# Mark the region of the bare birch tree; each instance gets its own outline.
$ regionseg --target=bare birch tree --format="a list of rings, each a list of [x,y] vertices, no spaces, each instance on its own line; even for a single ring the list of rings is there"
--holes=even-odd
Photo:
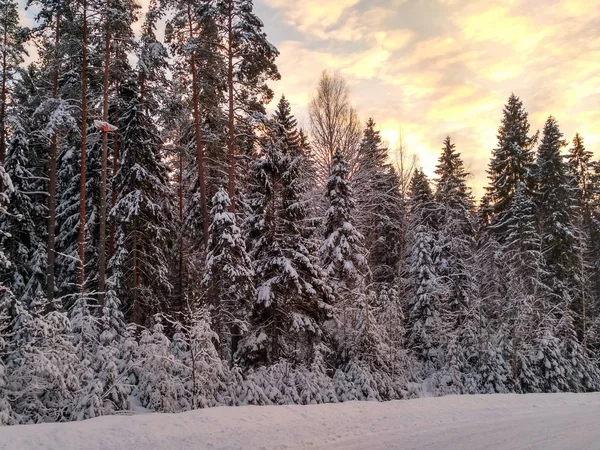
[[[310,126],[312,141],[312,151],[315,162],[319,184],[324,185],[331,173],[333,155],[338,148],[348,163],[351,177],[354,170],[358,149],[361,139],[361,125],[356,112],[350,103],[350,91],[344,78],[339,73],[323,71],[319,80],[315,96],[310,100],[309,109]]]

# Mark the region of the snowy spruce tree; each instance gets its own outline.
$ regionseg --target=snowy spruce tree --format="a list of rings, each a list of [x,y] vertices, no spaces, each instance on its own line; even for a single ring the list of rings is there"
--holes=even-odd
[[[126,103],[120,118],[120,154],[119,169],[116,175],[116,202],[110,214],[115,226],[116,251],[109,265],[110,272],[108,289],[115,292],[128,316],[135,323],[142,324],[155,313],[164,310],[167,296],[172,288],[169,278],[168,254],[171,243],[172,217],[171,192],[167,176],[167,169],[162,160],[161,143],[154,124],[148,112],[135,90],[124,86]]]
[[[397,167],[372,118],[362,132],[342,75],[323,73],[310,109],[311,142],[299,127],[284,96],[269,117],[265,108],[274,96],[268,82],[278,79],[276,48],[269,42],[252,0],[151,0],[138,37],[132,28],[142,10],[135,0],[30,0],[25,3],[36,12],[32,29],[21,28],[18,1],[0,0],[0,425],[79,420],[140,410],[174,412],[225,405],[275,405],[394,399],[423,394],[586,392],[600,390],[600,166],[578,133],[567,151],[556,119],[547,119],[539,148],[522,101],[513,94],[505,106],[488,170],[489,184],[478,207],[469,186],[469,172],[453,140],[445,138],[432,184],[423,171],[405,167],[404,148]],[[100,129],[96,118],[118,126],[108,134]],[[36,50],[23,62],[28,39]]]
[[[519,361],[526,361],[526,353],[521,352],[520,344],[509,351],[509,346],[521,341],[510,338],[516,329],[506,330],[506,315],[515,313],[514,307],[521,308],[523,300],[532,298],[517,288],[519,298],[509,298],[510,309],[505,306],[512,286],[507,285],[507,273],[518,270],[506,265],[506,261],[523,256],[529,261],[531,254],[520,255],[520,247],[527,253],[526,246],[520,239],[529,239],[527,226],[534,225],[523,221],[531,211],[527,212],[534,200],[535,182],[535,156],[533,148],[537,140],[537,133],[531,136],[528,115],[519,98],[512,93],[503,110],[502,121],[497,134],[498,142],[492,153],[492,158],[488,166],[489,185],[479,207],[479,213],[483,232],[478,239],[477,263],[480,268],[478,272],[483,310],[488,322],[484,335],[482,350],[483,373],[482,380],[484,392],[505,392],[519,385]],[[514,280],[517,287],[522,278]],[[515,201],[518,192],[520,197]],[[503,254],[506,249],[509,255]]]
[[[11,125],[13,130],[8,147],[4,168],[11,181],[11,189],[4,192],[7,199],[6,213],[0,220],[1,233],[0,240],[3,248],[12,264],[3,275],[4,280],[11,285],[12,292],[27,307],[33,304],[45,291],[46,237],[45,221],[46,207],[44,200],[44,184],[40,181],[43,177],[40,168],[45,162],[40,149],[35,142],[30,142],[27,125],[25,118],[14,116]]]
[[[250,233],[253,238],[251,250],[256,278],[257,294],[251,305],[250,331],[239,346],[240,357],[251,365],[272,364],[282,359],[298,364],[310,364],[315,355],[315,347],[328,337],[323,323],[332,317],[332,294],[316,261],[315,243],[306,231],[307,207],[304,202],[305,182],[301,176],[304,156],[298,141],[295,123],[287,100],[281,99],[273,119],[267,123],[266,135],[263,140],[262,155],[254,164],[255,187],[253,197],[254,216]]]
[[[511,367],[511,378],[517,392],[536,392],[540,389],[538,376],[534,371],[537,337],[541,330],[543,320],[550,311],[548,300],[549,293],[543,281],[545,271],[541,236],[537,227],[535,202],[527,196],[527,189],[522,182],[518,187],[512,203],[507,211],[507,236],[502,251],[503,265],[505,269],[503,276],[505,283],[505,295],[501,312],[501,328],[507,339],[508,351],[507,358]]]
[[[475,232],[474,204],[472,195],[467,183],[468,174],[465,169],[461,156],[456,150],[456,146],[448,136],[445,140],[436,170],[435,208],[439,229],[438,237],[440,250],[439,261],[439,274],[447,292],[446,303],[447,309],[442,319],[449,333],[448,352],[439,377],[442,390],[459,393],[474,393],[478,391],[477,371],[479,362],[479,353],[478,342],[483,320],[479,304],[477,285],[473,270],[476,245]]]
[[[185,398],[180,399],[180,409],[193,409],[236,404],[235,392],[231,392],[230,375],[227,363],[220,356],[217,347],[219,336],[212,330],[210,313],[205,309],[188,310],[190,318],[190,325],[175,324],[176,332],[171,343],[171,352],[177,362],[173,374],[183,383]],[[228,200],[227,194],[223,191],[224,197]]]
[[[578,192],[579,206],[586,211],[590,206],[590,201],[594,194],[593,190],[594,186],[593,181],[593,153],[586,149],[583,138],[578,132],[574,138],[567,154],[567,163],[570,175],[573,177],[574,185]]]
[[[447,137],[436,169],[437,183],[435,195],[438,225],[439,229],[441,274],[447,281],[450,291],[449,305],[452,311],[456,316],[456,325],[460,326],[468,314],[470,308],[475,300],[473,296],[473,290],[475,283],[470,271],[471,257],[475,249],[473,212],[474,208],[472,195],[467,185],[467,175],[461,157],[452,141]]]
[[[591,193],[590,208],[589,245],[587,254],[589,279],[591,283],[590,284],[589,320],[590,326],[586,328],[587,332],[583,335],[586,339],[586,346],[591,349],[598,359],[600,348],[600,252],[600,161],[596,161],[592,165],[591,185],[590,189]]]
[[[410,288],[408,301],[407,326],[408,345],[415,352],[423,367],[423,375],[427,377],[440,368],[443,361],[443,352],[447,330],[443,320],[447,306],[445,302],[447,290],[440,273],[440,249],[438,239],[435,205],[432,191],[427,176],[420,170],[416,170],[411,181],[411,211],[408,261]]]
[[[545,273],[544,281],[550,293],[550,303],[556,312],[552,312],[558,322],[554,331],[556,338],[561,340],[563,351],[562,355],[564,359],[558,363],[562,370],[568,372],[576,370],[585,372],[576,376],[577,381],[572,380],[572,389],[581,390],[586,388],[587,380],[592,377],[587,356],[575,327],[575,318],[581,318],[582,294],[581,286],[586,282],[581,279],[583,262],[581,247],[584,243],[577,225],[578,206],[572,202],[573,188],[567,165],[561,150],[566,143],[555,119],[551,115],[546,122],[543,136],[538,153],[536,178],[538,195],[537,200],[537,207],[542,235],[542,250],[545,256]],[[558,382],[552,382],[553,389],[564,390]]]
[[[580,253],[575,251],[581,243],[577,241],[577,234],[574,229],[576,213],[575,207],[571,203],[571,187],[567,165],[561,150],[566,144],[554,118],[550,116],[546,122],[537,160],[537,169],[536,176],[538,196],[537,201],[540,224],[542,228],[543,238],[543,248],[546,259],[548,275],[547,281],[554,294],[561,298],[565,295],[572,295],[576,284],[577,269],[580,262],[579,257]]]
[[[16,301],[9,282],[3,280],[0,284],[0,355],[4,355],[9,347],[13,338],[12,327],[13,312],[12,308]],[[8,378],[4,361],[4,357],[0,357],[0,426],[9,425],[15,423],[11,405],[9,401]],[[7,215],[8,194],[14,189],[10,177],[6,174],[2,163],[0,163],[0,177],[2,181],[3,191],[0,191],[0,214]],[[12,264],[0,246],[0,273],[7,273]]]
[[[568,172],[571,179],[571,189],[577,200],[577,208],[575,212],[574,223],[578,233],[580,257],[582,262],[578,276],[578,300],[574,307],[577,313],[575,320],[578,336],[586,349],[590,330],[590,324],[594,323],[593,315],[594,294],[597,290],[595,259],[598,246],[597,239],[600,228],[597,219],[597,211],[594,207],[596,184],[594,173],[593,153],[586,149],[581,135],[577,132],[567,155]]]
[[[179,375],[180,363],[171,352],[171,342],[166,335],[161,317],[157,315],[154,319],[154,325],[149,329],[143,331],[140,338],[138,352],[139,378],[135,393],[143,406],[153,411],[162,412],[178,412],[186,409],[188,394],[185,390],[184,381]]]
[[[354,204],[352,190],[347,180],[348,169],[342,152],[336,151],[333,156],[331,174],[327,183],[325,196],[328,202],[325,219],[325,238],[321,248],[321,261],[334,292],[334,320],[337,335],[339,368],[334,377],[334,383],[337,395],[343,400],[352,400],[397,398],[399,390],[391,378],[396,361],[390,361],[390,353],[375,317],[373,310],[373,294],[370,283],[370,272],[363,243],[363,237],[353,225]]]
[[[531,195],[533,184],[534,146],[537,140],[537,134],[530,136],[530,126],[527,113],[524,108],[522,101],[512,93],[503,110],[502,122],[497,134],[498,142],[497,147],[492,150],[492,157],[488,169],[488,176],[490,183],[485,193],[487,207],[484,213],[491,221],[493,228],[492,235],[501,242],[507,233],[504,224],[506,218],[505,213],[512,201],[519,183],[524,183],[528,190],[527,195]]]
[[[230,200],[225,189],[220,189],[213,198],[212,219],[205,271],[202,284],[208,298],[208,302],[212,307],[213,329],[218,333],[221,358],[232,363],[240,340],[247,329],[246,320],[250,302],[256,295],[253,283],[253,276],[252,263],[246,252],[245,243],[240,229],[236,223],[236,215],[229,210]]]
[[[348,173],[347,165],[341,152],[336,151],[333,156],[332,173],[327,182],[325,196],[328,201],[328,206],[325,217],[325,232],[324,241],[320,250],[322,265],[334,292],[336,317],[338,323],[341,342],[341,353],[347,355],[350,348],[355,344],[355,340],[351,335],[357,331],[356,322],[360,311],[368,308],[370,283],[370,273],[367,263],[366,252],[363,246],[363,237],[354,226],[352,214],[354,210],[354,206],[352,190],[347,181]]]
[[[374,289],[378,298],[377,303],[382,304],[386,301],[396,301],[398,278],[402,232],[401,227],[403,210],[398,175],[388,160],[388,149],[383,145],[379,132],[375,128],[375,122],[369,118],[358,151],[356,170],[352,177],[353,188],[357,194],[357,226],[365,237],[370,270],[373,276]]]
[[[20,424],[65,421],[70,420],[76,396],[80,388],[77,376],[79,372],[79,362],[74,349],[68,338],[70,323],[65,314],[58,311],[45,312],[41,296],[27,307],[18,299],[13,297],[9,310],[11,318],[11,333],[12,339],[7,349],[5,358],[8,395],[16,421]]]

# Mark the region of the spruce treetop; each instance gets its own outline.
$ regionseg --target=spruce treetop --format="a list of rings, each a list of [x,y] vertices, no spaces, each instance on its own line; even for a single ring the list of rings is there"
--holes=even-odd
[[[467,185],[467,180],[468,174],[466,170],[460,153],[456,152],[456,147],[449,135],[444,139],[444,145],[435,172],[438,177],[437,180],[436,200],[442,202],[452,204],[460,203],[468,209],[472,209],[473,205],[473,200],[471,192]]]

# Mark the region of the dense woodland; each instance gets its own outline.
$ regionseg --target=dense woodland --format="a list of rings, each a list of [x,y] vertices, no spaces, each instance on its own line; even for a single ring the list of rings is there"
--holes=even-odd
[[[338,74],[322,73],[310,105],[310,129],[300,130],[287,100],[274,98],[268,83],[279,79],[276,48],[269,43],[250,0],[152,0],[144,17],[134,0],[29,0],[31,10],[37,12],[36,28],[21,29],[16,0],[0,0],[1,64],[0,123],[0,424],[78,420],[136,410],[174,412],[218,405],[309,403],[401,399],[424,394],[589,391],[600,389],[600,166],[579,135],[567,143],[555,118],[549,117],[541,133],[531,130],[524,104],[513,94],[499,114],[498,142],[490,142],[489,184],[480,203],[472,195],[464,162],[450,136],[442,144],[434,179],[430,181],[405,149],[387,150],[372,119],[361,125],[344,81]],[[35,60],[25,66],[26,49],[37,51]],[[138,19],[143,24],[137,36],[131,27]],[[265,108],[272,100],[278,105],[271,114]]]

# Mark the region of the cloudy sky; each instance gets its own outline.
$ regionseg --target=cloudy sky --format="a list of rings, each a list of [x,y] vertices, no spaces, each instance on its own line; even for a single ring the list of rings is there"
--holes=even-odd
[[[501,116],[502,107],[512,91],[523,100],[534,129],[540,129],[549,114],[556,116],[567,139],[571,140],[576,130],[583,134],[588,148],[600,156],[600,0],[255,0],[256,9],[263,20],[268,34],[281,53],[278,63],[283,80],[275,86],[278,93],[285,92],[302,121],[320,72],[324,69],[338,69],[347,79],[351,87],[353,101],[362,119],[373,116],[386,138],[394,143],[400,131],[409,150],[417,152],[426,171],[432,172],[445,134],[451,134],[474,176],[472,181],[477,195],[481,195],[485,180],[485,171]]]
[[[540,129],[549,114],[556,116],[567,139],[571,140],[576,130],[583,134],[588,148],[600,156],[600,0],[255,0],[256,11],[263,20],[269,37],[281,53],[278,63],[283,79],[274,86],[278,95],[285,93],[292,103],[301,124],[307,126],[306,107],[322,69],[340,70],[350,84],[353,102],[364,122],[371,115],[381,128],[383,136],[394,145],[400,134],[409,150],[417,153],[426,171],[431,175],[445,134],[451,135],[473,174],[472,182],[477,196],[482,195],[482,186],[486,183],[485,171],[501,116],[502,107],[512,91],[524,100],[534,130]]]

